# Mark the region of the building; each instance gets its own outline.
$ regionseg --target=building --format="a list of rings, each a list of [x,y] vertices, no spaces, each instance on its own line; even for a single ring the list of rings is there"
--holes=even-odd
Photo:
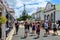
[[[2,15],[0,15],[6,17],[5,8],[5,7],[2,0],[0,0],[0,11]],[[7,24],[2,24],[1,28],[2,30],[2,39],[5,40],[5,33],[6,35],[5,30],[5,25]]]
[[[56,19],[55,17],[56,21],[60,20],[60,4],[56,4],[55,6],[56,8],[55,13],[56,11]]]
[[[50,21],[55,22],[55,17],[54,19],[55,15],[54,17],[55,13],[55,5],[54,5],[49,2],[48,2],[45,8],[44,13],[44,18],[46,22],[46,20]]]
[[[45,8],[44,15],[44,19],[54,23],[55,22],[59,20],[60,20],[60,15],[59,17],[60,13],[60,5],[55,5],[49,2],[48,2]]]
[[[14,28],[14,22],[15,18],[14,14],[15,14],[14,10],[11,8],[9,8],[8,4],[5,2],[1,0],[0,1],[0,12],[3,14],[1,15],[7,18],[8,22],[7,21],[4,25],[3,23],[1,27],[2,29],[2,39],[4,40],[11,40],[12,34],[13,36]],[[9,38],[10,38],[11,39],[9,39]]]
[[[44,13],[44,20],[50,22],[52,24],[49,26],[53,27],[53,25],[55,22],[56,24],[59,19],[60,21],[60,5],[56,4],[58,5],[51,4],[53,3],[48,2],[45,8]]]
[[[32,19],[34,19],[40,21],[40,20],[44,20],[44,8],[41,7],[37,10],[38,11],[32,14]]]
[[[11,8],[9,8],[8,4],[5,5],[6,11],[6,17],[8,20],[6,23],[6,40],[11,40],[13,34],[15,30],[14,25],[15,17],[15,13],[13,9]]]

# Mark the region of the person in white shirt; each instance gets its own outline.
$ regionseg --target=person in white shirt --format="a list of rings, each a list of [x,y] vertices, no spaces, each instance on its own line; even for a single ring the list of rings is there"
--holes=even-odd
[[[48,22],[46,22],[45,21],[44,26],[46,33],[43,35],[48,36],[48,31],[49,33],[48,26]]]

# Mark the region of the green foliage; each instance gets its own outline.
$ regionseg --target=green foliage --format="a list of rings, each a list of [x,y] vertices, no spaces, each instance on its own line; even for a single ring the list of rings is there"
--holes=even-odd
[[[32,16],[28,15],[25,9],[25,5],[24,4],[24,9],[22,13],[22,16],[19,17],[21,18],[17,18],[18,21],[22,21],[21,20],[25,21],[26,19],[30,19],[31,17]]]
[[[6,23],[7,19],[5,17],[1,16],[0,17],[0,24],[2,24]]]
[[[21,20],[25,21],[26,19],[30,19],[32,17],[28,15],[29,16],[25,15],[27,16],[22,16],[19,18],[17,18],[18,21],[22,21]]]

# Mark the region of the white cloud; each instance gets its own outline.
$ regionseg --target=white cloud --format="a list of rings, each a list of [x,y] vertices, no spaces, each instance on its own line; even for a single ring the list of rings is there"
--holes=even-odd
[[[24,5],[22,4],[26,4],[28,7],[26,8],[29,8],[34,7],[32,8],[39,7],[45,7],[46,3],[47,0],[21,0],[17,0],[16,5],[16,7],[20,7]],[[33,4],[34,3],[39,3],[36,5],[30,5],[29,7],[29,4]],[[48,0],[49,1],[51,0]]]
[[[35,13],[38,7],[45,7],[45,6],[47,2],[47,1],[51,1],[49,0],[17,0],[16,5],[17,8],[19,7],[23,7],[23,4],[26,4],[26,9],[32,12],[27,13],[31,15],[34,11]],[[21,14],[22,13],[23,9],[24,8],[20,8],[18,12],[15,12],[18,14],[19,12]],[[33,4],[36,3],[38,4]],[[17,10],[19,9],[17,9],[15,9]],[[30,4],[32,5],[29,5]],[[21,11],[21,12],[20,12],[20,11]]]
[[[2,1],[8,3],[8,4],[10,8],[14,8],[16,4],[16,1],[15,0],[11,1],[13,0],[4,0]]]
[[[16,7],[20,7],[23,6],[22,2],[20,0],[16,0]]]
[[[14,14],[19,16],[19,14],[21,14],[23,10],[23,4],[26,4],[26,10],[32,11],[28,13],[30,14],[30,15],[37,10],[38,7],[45,7],[45,6],[47,2],[47,1],[51,1],[49,0],[7,0],[10,6],[16,8],[15,9],[15,13],[17,14]],[[12,5],[13,5],[14,6],[12,6]]]

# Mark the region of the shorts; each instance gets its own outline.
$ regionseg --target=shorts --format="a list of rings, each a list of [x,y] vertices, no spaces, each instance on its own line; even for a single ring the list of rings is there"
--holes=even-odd
[[[53,28],[54,33],[56,31],[58,30],[55,28]]]
[[[49,28],[45,29],[46,32],[50,31],[47,29]]]
[[[38,30],[37,29],[36,34],[40,35],[40,30]]]
[[[25,33],[28,33],[30,31],[27,29],[25,29]]]
[[[49,31],[51,28],[52,27],[48,27]]]
[[[35,28],[32,28],[32,30],[35,30]]]

